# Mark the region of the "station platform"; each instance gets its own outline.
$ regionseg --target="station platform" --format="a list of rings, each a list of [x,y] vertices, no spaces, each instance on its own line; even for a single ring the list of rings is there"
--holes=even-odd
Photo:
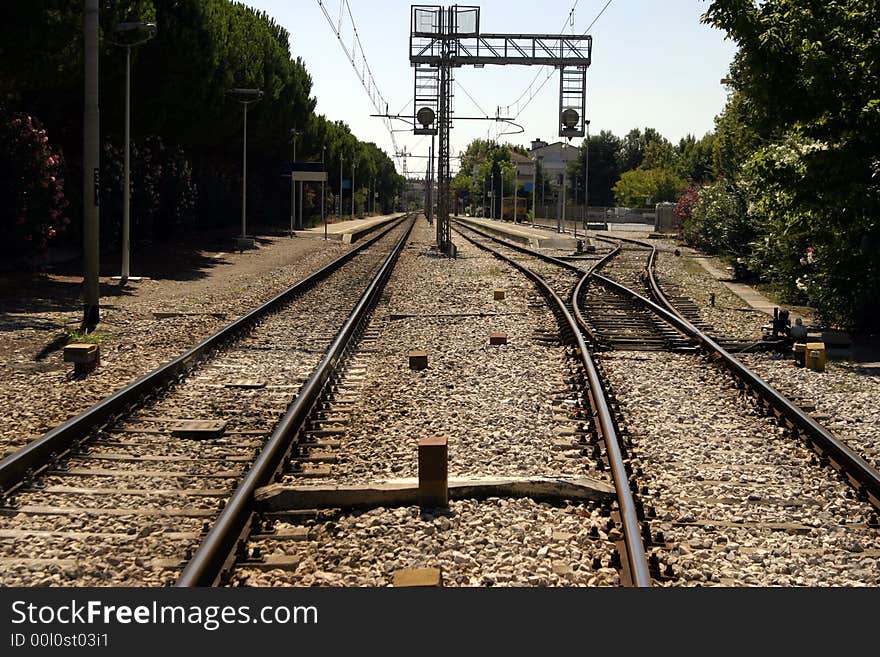
[[[527,246],[531,248],[565,249],[576,250],[578,241],[570,234],[559,234],[540,228],[534,228],[525,224],[517,224],[489,219],[457,216],[455,220],[478,229],[484,230],[495,235]]]
[[[365,235],[384,226],[401,217],[402,213],[331,223],[327,225],[327,238],[349,244],[353,243]],[[325,225],[321,224],[306,230],[293,231],[295,235],[299,237],[324,238]]]

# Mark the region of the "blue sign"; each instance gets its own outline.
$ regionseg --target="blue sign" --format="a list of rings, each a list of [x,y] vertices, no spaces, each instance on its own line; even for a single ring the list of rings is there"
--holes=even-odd
[[[523,185],[523,188],[525,192],[530,192],[532,191],[534,187],[533,183],[529,182]]]
[[[342,189],[351,189],[351,180],[349,179],[344,179],[342,182]]]

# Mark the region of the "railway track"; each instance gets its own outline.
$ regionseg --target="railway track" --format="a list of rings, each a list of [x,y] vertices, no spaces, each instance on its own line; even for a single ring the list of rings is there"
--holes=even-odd
[[[572,298],[573,289],[578,283],[577,277],[565,276],[552,272],[553,263],[531,250],[508,244],[476,229],[456,224],[457,231],[465,238],[519,269],[536,283],[559,318],[560,331],[563,341],[571,346],[580,366],[577,379],[581,387],[582,401],[575,410],[576,416],[590,428],[590,440],[594,453],[611,472],[617,494],[617,499],[611,522],[619,531],[621,538],[618,554],[624,582],[634,586],[647,587],[652,586],[652,577],[648,570],[648,563],[641,536],[642,531],[640,517],[644,515],[644,508],[630,489],[630,473],[625,462],[627,449],[619,434],[611,404],[604,394],[598,371],[588,349],[584,335],[575,320],[572,307],[559,297],[558,289]],[[531,268],[544,272],[555,283],[563,282],[563,287],[556,287]],[[562,270],[574,273],[579,270],[570,266]],[[516,258],[504,252],[514,252]]]
[[[317,477],[305,479],[295,468],[286,468],[278,484],[258,492],[264,514],[257,531],[251,532],[227,583],[231,586],[385,586],[398,569],[429,566],[441,569],[444,585],[609,586],[621,583],[619,529],[607,500],[613,492],[604,462],[594,456],[594,441],[576,407],[581,404],[577,365],[560,343],[554,316],[530,281],[472,244],[462,243],[456,260],[432,258],[434,234],[429,224],[419,221],[383,300],[375,311],[337,391],[312,417],[311,428],[332,431],[332,458]],[[603,500],[572,499],[564,502],[506,492],[452,499],[447,509],[421,509],[410,501],[378,505],[362,493],[359,505],[339,505],[337,487],[371,491],[390,483],[413,482],[418,471],[415,441],[427,434],[448,438],[450,487],[455,482],[499,479],[588,478],[603,488]],[[426,347],[431,366],[413,371],[404,365],[407,345]],[[511,337],[507,346],[487,346],[487,337],[494,328]],[[502,286],[507,296],[493,299],[493,289]],[[302,493],[323,500],[302,502]],[[503,399],[504,413],[498,413],[498,399]],[[533,376],[527,389],[520,383]]]
[[[0,462],[0,483],[4,489],[0,509],[0,560],[4,585],[115,585],[212,584],[218,581],[224,564],[234,557],[236,541],[251,520],[250,506],[253,487],[269,482],[284,459],[305,464],[312,462],[303,450],[288,454],[312,405],[318,403],[328,381],[331,386],[352,339],[357,337],[407,239],[413,221],[402,220],[187,352]]]
[[[666,307],[659,306],[613,279],[596,273],[599,265],[582,279],[580,289],[588,277],[646,307],[702,348],[702,355],[630,350],[604,353],[600,358],[603,385],[620,411],[619,426],[631,448],[626,467],[644,513],[638,517],[654,580],[670,584],[717,583],[731,585],[773,584],[788,585],[876,585],[880,543],[877,520],[879,474],[820,425],[739,363],[732,355],[692,324],[667,301],[650,269],[640,278]],[[589,301],[578,289],[574,296],[582,317],[590,314]],[[610,270],[618,277],[633,281],[631,265]],[[719,365],[733,375],[718,380]],[[557,266],[572,269],[572,264],[555,259]]]

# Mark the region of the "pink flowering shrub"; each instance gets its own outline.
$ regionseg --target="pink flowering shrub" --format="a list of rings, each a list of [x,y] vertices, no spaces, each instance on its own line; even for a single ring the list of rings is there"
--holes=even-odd
[[[23,113],[11,113],[0,108],[0,252],[18,255],[25,255],[44,251],[49,241],[56,237],[71,222],[64,213],[69,204],[64,195],[63,157],[52,149],[45,131],[37,118]]]

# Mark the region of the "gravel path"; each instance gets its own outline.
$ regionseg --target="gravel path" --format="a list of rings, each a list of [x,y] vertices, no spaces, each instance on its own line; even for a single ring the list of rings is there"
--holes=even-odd
[[[825,469],[811,463],[812,453],[791,438],[744,399],[737,396],[729,378],[690,355],[618,352],[600,357],[632,433],[637,463],[643,469],[649,495],[642,498],[656,509],[657,520],[652,523],[652,532],[660,531],[676,545],[670,551],[659,550],[661,560],[672,564],[676,575],[671,584],[771,585],[842,586],[880,586],[880,532],[865,525],[872,508],[853,499],[853,491]]]
[[[797,403],[814,408],[811,412],[819,421],[859,454],[876,469],[880,469],[880,390],[880,367],[866,367],[847,361],[829,361],[824,374],[796,367],[791,357],[774,354],[743,354],[741,360],[749,367],[781,392]]]

